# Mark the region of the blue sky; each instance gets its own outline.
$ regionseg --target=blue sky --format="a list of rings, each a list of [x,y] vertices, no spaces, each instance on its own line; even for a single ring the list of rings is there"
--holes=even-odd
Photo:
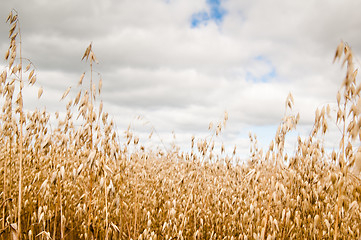
[[[241,156],[247,156],[249,146],[248,131],[257,133],[259,141],[266,148],[284,114],[284,102],[289,92],[293,94],[295,101],[294,112],[299,112],[301,117],[297,131],[290,135],[290,147],[298,135],[306,136],[312,126],[316,108],[328,103],[334,103],[336,94],[345,73],[338,63],[332,64],[335,49],[341,39],[348,42],[357,56],[361,54],[361,27],[361,1],[310,1],[226,0],[222,1],[206,0],[185,1],[181,0],[148,0],[126,1],[106,0],[102,1],[68,0],[49,2],[38,0],[3,1],[0,11],[0,17],[5,20],[0,22],[0,52],[5,53],[8,45],[6,18],[11,8],[16,8],[20,15],[23,43],[23,54],[36,64],[38,84],[44,88],[43,100],[37,101],[31,89],[27,90],[25,105],[29,108],[45,106],[52,113],[65,111],[64,103],[58,101],[68,85],[74,85],[74,90],[81,74],[85,71],[89,74],[87,65],[79,60],[90,41],[100,64],[95,66],[97,72],[101,72],[103,80],[103,95],[104,107],[114,118],[120,133],[131,123],[142,144],[157,144],[157,139],[150,143],[147,137],[152,128],[156,129],[163,142],[170,145],[173,140],[173,131],[176,135],[176,143],[186,151],[189,146],[192,135],[201,138],[209,136],[208,124],[223,118],[224,110],[228,112],[229,118],[227,126],[218,141],[223,141],[231,152],[236,144]],[[337,138],[337,131],[333,131],[325,140],[331,146]],[[70,97],[76,94],[75,90],[70,92]],[[138,116],[144,120],[136,120]]]
[[[266,70],[262,71],[247,71],[246,76],[246,80],[254,82],[270,82],[277,79],[277,75],[276,68],[269,59],[261,55],[254,57],[254,65],[262,67]]]
[[[222,22],[227,12],[221,5],[222,1],[218,0],[206,0],[207,6],[207,10],[203,10],[196,13],[192,14],[191,21],[191,28],[198,27],[201,25],[207,25],[208,21],[212,21],[220,25]]]

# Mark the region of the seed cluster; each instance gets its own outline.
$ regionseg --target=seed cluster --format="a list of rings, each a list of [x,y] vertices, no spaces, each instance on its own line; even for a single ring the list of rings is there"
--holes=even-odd
[[[237,157],[236,146],[231,156],[225,155],[225,145],[217,146],[216,140],[226,126],[228,113],[218,123],[209,125],[210,136],[203,139],[191,138],[191,153],[181,152],[175,144],[171,149],[160,150],[149,149],[142,145],[143,141],[128,128],[125,132],[125,139],[121,140],[108,113],[104,112],[100,94],[102,86],[101,74],[97,74],[99,80],[94,84],[93,65],[97,60],[90,43],[81,59],[89,63],[89,72],[82,73],[77,87],[69,87],[62,96],[62,100],[67,100],[65,115],[55,114],[57,123],[50,123],[50,114],[45,110],[24,111],[22,90],[27,84],[36,86],[36,73],[32,62],[21,55],[21,38],[18,14],[13,10],[8,17],[10,46],[5,56],[7,67],[0,75],[0,93],[2,97],[2,111],[0,117],[0,238],[7,239],[216,239],[361,239],[361,188],[359,174],[361,170],[361,148],[356,145],[361,139],[361,84],[357,82],[352,52],[349,46],[341,41],[334,57],[347,65],[347,73],[337,97],[337,123],[342,133],[339,149],[329,153],[324,150],[321,137],[328,132],[328,121],[331,111],[328,105],[316,110],[314,126],[309,136],[303,139],[299,137],[294,155],[288,156],[284,151],[286,134],[296,128],[300,116],[291,112],[295,101],[290,93],[285,101],[286,111],[273,140],[266,152],[258,147],[257,136],[250,134],[251,147],[248,162],[243,162]],[[36,97],[41,97],[44,89],[40,88]],[[78,89],[75,97],[71,99],[74,89]],[[22,63],[26,61],[30,63],[24,69]]]

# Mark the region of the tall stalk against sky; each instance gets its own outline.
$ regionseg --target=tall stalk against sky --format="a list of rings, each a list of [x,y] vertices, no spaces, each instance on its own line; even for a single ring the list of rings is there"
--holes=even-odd
[[[6,55],[6,59],[10,54],[9,67],[10,77],[17,80],[19,88],[17,98],[15,102],[16,106],[15,113],[19,114],[18,146],[19,155],[18,156],[18,167],[19,165],[18,174],[18,189],[17,226],[18,239],[21,240],[22,236],[22,226],[21,222],[22,212],[22,197],[23,161],[23,125],[25,121],[23,110],[23,97],[22,92],[24,85],[23,79],[22,58],[22,45],[21,38],[20,25],[17,12],[14,10],[10,12],[10,13],[6,21],[11,25],[9,33],[9,37],[11,40],[11,45],[9,49],[9,54]],[[18,36],[19,55],[18,62],[19,60],[19,65],[13,65],[16,59],[17,51],[17,38]]]

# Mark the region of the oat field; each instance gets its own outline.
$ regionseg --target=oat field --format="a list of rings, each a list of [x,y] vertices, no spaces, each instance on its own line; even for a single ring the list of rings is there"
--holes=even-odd
[[[139,143],[139,139],[129,128],[125,133],[117,130],[111,116],[103,110],[103,102],[98,100],[101,93],[102,81],[93,71],[93,64],[97,61],[90,43],[81,59],[89,66],[87,73],[79,73],[78,85],[65,90],[62,100],[67,112],[63,117],[56,114],[56,123],[51,123],[49,111],[38,109],[27,111],[23,108],[23,90],[31,85],[37,87],[37,75],[32,62],[21,54],[21,33],[17,13],[13,10],[7,18],[9,25],[9,48],[5,55],[6,69],[1,69],[0,82],[2,110],[0,116],[0,239],[202,239],[361,239],[361,182],[358,174],[361,169],[361,149],[359,145],[361,137],[361,83],[357,81],[357,70],[354,66],[351,48],[342,41],[337,48],[335,58],[346,70],[346,77],[340,80],[340,89],[335,98],[338,105],[337,124],[342,134],[338,149],[331,152],[326,151],[322,143],[323,136],[327,134],[331,111],[328,105],[316,110],[314,126],[308,137],[298,139],[295,155],[287,155],[284,150],[286,134],[295,128],[299,120],[299,114],[292,114],[293,98],[291,94],[286,99],[286,113],[268,149],[259,149],[256,136],[251,135],[250,155],[247,162],[239,161],[236,147],[233,154],[225,157],[214,150],[214,140],[194,137],[190,142],[191,152],[182,152],[176,146],[168,151],[148,149]],[[221,134],[229,116],[225,114],[224,119],[209,130],[213,136]],[[76,98],[70,99],[69,91],[78,91]],[[34,98],[41,97],[44,89],[40,88]]]

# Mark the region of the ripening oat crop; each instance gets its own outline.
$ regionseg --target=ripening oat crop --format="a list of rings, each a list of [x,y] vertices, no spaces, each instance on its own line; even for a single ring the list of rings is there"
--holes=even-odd
[[[67,113],[62,117],[56,114],[56,123],[50,122],[50,112],[38,109],[25,111],[23,107],[23,89],[31,85],[37,86],[37,74],[32,62],[22,55],[20,24],[17,13],[13,10],[7,18],[9,25],[9,49],[5,54],[6,68],[0,71],[0,89],[2,108],[0,118],[0,199],[0,239],[217,239],[360,239],[361,235],[361,187],[359,173],[361,169],[361,148],[356,147],[361,139],[361,85],[358,81],[351,48],[341,41],[334,56],[346,69],[346,75],[337,94],[337,124],[342,133],[339,148],[330,153],[325,151],[322,141],[323,134],[327,134],[331,111],[328,105],[316,110],[313,130],[307,138],[299,138],[295,155],[287,155],[284,150],[286,134],[295,128],[300,116],[291,112],[295,101],[290,93],[286,100],[286,112],[268,149],[259,149],[256,136],[250,135],[251,144],[249,160],[245,163],[238,160],[236,148],[231,156],[219,155],[216,150],[213,136],[220,135],[228,119],[227,113],[217,125],[210,125],[211,138],[201,139],[194,137],[190,140],[191,152],[181,152],[177,146],[167,150],[148,149],[140,144],[139,138],[129,129],[125,131],[126,138],[121,138],[110,115],[103,111],[103,103],[99,99],[102,86],[101,74],[94,74],[93,65],[97,60],[90,43],[81,59],[89,66],[87,73],[79,73],[78,85],[69,86],[62,97]],[[41,97],[44,90],[40,87],[34,98]],[[72,99],[67,95],[73,91],[76,97]]]

